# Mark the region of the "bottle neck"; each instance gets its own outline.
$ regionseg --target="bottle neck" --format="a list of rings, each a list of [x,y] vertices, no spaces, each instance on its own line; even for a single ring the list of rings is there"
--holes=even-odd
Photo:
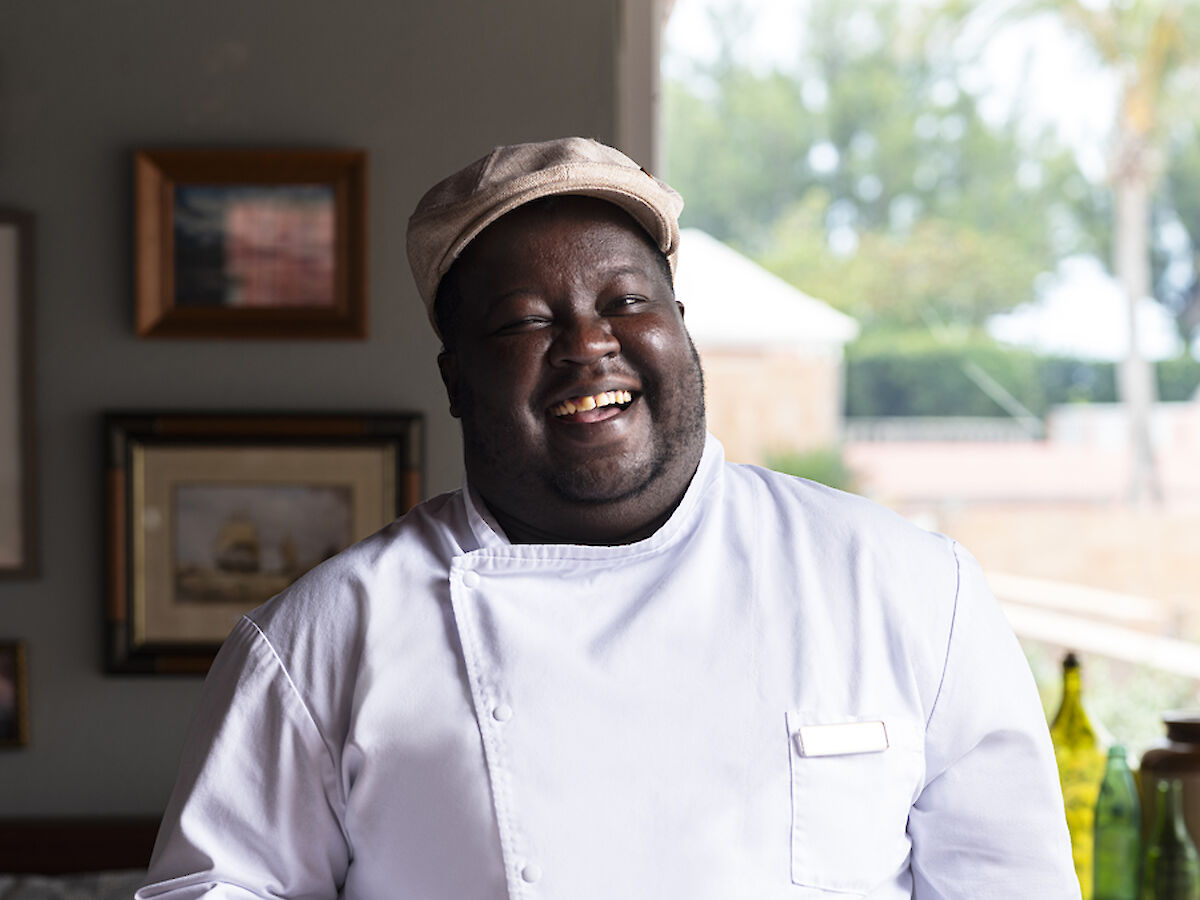
[[[1081,697],[1081,674],[1078,666],[1065,666],[1063,670],[1063,686],[1061,703],[1051,727],[1053,731],[1069,730],[1076,737],[1095,738],[1094,731],[1083,707]]]
[[[1154,837],[1155,843],[1176,845],[1185,844],[1190,841],[1183,814],[1181,783],[1173,779],[1160,782],[1157,792],[1157,806],[1155,820]]]
[[[1080,669],[1076,666],[1066,666],[1063,671],[1063,702],[1065,703],[1069,700],[1079,701],[1081,690],[1081,674]]]

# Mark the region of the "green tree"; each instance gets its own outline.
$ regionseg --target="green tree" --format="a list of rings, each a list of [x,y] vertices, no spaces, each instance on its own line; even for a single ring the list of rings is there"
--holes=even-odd
[[[1181,336],[1186,341],[1200,334],[1200,121],[1183,114],[1179,115],[1169,114],[1170,125],[1167,143],[1167,161],[1162,185],[1155,202],[1154,217],[1156,221],[1176,223],[1184,229],[1187,237],[1186,246],[1179,248],[1160,248],[1153,258],[1155,274],[1156,294],[1175,314]],[[1176,276],[1176,267],[1181,267],[1185,270]]]
[[[1044,266],[1042,258],[1030,252],[1019,235],[986,231],[977,226],[926,215],[901,234],[887,230],[863,231],[856,253],[842,257],[829,252],[818,225],[822,196],[814,191],[806,202],[776,222],[777,237],[758,258],[764,266],[854,316],[866,330],[920,330],[947,325],[979,329],[990,315],[1008,310],[1029,297],[1032,283]]]
[[[1067,153],[1047,141],[1038,145],[1039,156],[1031,161],[1014,128],[989,126],[980,114],[978,98],[962,86],[949,54],[930,52],[935,22],[919,6],[874,0],[851,4],[829,0],[812,0],[804,6],[804,37],[792,68],[763,71],[737,59],[728,37],[713,61],[692,61],[690,78],[666,80],[664,95],[666,175],[688,198],[682,220],[746,252],[796,285],[857,316],[867,328],[924,327],[929,320],[980,326],[988,315],[1031,299],[1034,276],[1052,265],[1056,255],[1079,249],[1089,236],[1084,230],[1055,228],[1056,207],[1065,206],[1047,186],[1078,177]],[[713,7],[727,19],[738,20],[738,5]],[[1073,220],[1058,208],[1059,221]]]
[[[778,72],[760,76],[742,67],[729,66],[710,70],[712,97],[701,88],[670,79],[664,85],[664,149],[666,176],[687,200],[682,224],[699,228],[722,240],[745,247],[760,243],[772,223],[802,192],[807,183],[796,172],[815,136],[815,123],[799,113],[804,108],[798,83]]]
[[[1149,415],[1155,396],[1152,365],[1139,353],[1135,304],[1152,293],[1151,209],[1164,167],[1171,121],[1167,111],[1182,108],[1170,95],[1182,83],[1194,88],[1194,76],[1200,64],[1200,6],[1184,0],[1136,0],[1098,4],[1079,0],[1003,0],[980,5],[985,13],[998,6],[1004,16],[1023,18],[1048,14],[1057,16],[1069,31],[1083,38],[1098,60],[1118,77],[1119,95],[1112,130],[1108,177],[1112,195],[1112,271],[1128,297],[1130,348],[1121,370],[1121,395],[1129,410],[1133,466],[1130,491],[1133,501],[1162,499],[1149,434]]]

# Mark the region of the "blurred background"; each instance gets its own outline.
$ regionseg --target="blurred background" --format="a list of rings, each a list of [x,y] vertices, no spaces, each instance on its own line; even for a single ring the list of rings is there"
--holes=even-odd
[[[1086,698],[1099,727],[1137,754],[1162,734],[1161,712],[1197,704],[1200,673],[1200,440],[1199,363],[1200,119],[1200,6],[1169,2],[930,0],[676,0],[669,11],[662,52],[660,169],[686,198],[679,289],[708,374],[711,425],[733,458],[769,465],[868,495],[923,525],[959,539],[979,558],[1023,643],[1051,716],[1059,703],[1061,654],[1075,648],[1083,661]]]

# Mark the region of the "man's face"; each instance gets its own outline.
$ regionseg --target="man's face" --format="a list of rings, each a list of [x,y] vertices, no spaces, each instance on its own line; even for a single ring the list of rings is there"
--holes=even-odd
[[[705,438],[702,375],[666,273],[648,236],[619,208],[602,200],[563,196],[550,203],[522,207],[496,221],[469,245],[453,272],[460,301],[455,334],[439,361],[453,414],[461,418],[469,479],[513,541],[623,543],[651,534],[676,506],[698,465]]]

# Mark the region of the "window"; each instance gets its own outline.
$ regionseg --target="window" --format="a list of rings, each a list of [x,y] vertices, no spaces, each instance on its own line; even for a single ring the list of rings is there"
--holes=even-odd
[[[1138,145],[1131,130],[1159,111],[1121,94],[1120,66],[1156,73],[1153,42],[1125,48],[1127,59],[1105,59],[1092,35],[1048,11],[1026,20],[1007,19],[984,0],[956,19],[931,2],[677,0],[665,29],[661,70],[660,169],[686,199],[678,288],[707,371],[711,427],[734,459],[779,467],[865,493],[925,526],[958,538],[979,558],[1025,647],[1050,714],[1058,703],[1059,659],[1068,646],[1083,656],[1087,696],[1096,719],[1136,753],[1161,734],[1160,712],[1200,702],[1200,604],[1194,599],[1200,572],[1200,366],[1192,343],[1200,318],[1200,284],[1193,263],[1200,249],[1200,119],[1163,121]],[[1164,98],[1178,87],[1172,75],[1200,69],[1200,50],[1145,20],[1140,31],[1174,47],[1160,84]],[[1129,357],[1130,293],[1141,298],[1134,314],[1140,355]],[[739,302],[737,322],[728,318],[729,303],[705,295],[712,286]],[[1126,6],[1102,7],[1107,16],[1133,15]],[[1132,107],[1143,120],[1121,118]]]

